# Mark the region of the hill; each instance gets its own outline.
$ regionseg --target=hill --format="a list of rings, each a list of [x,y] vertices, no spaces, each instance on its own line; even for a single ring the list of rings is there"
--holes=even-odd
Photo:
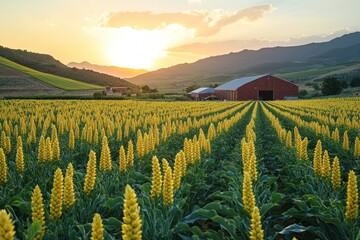
[[[83,61],[85,62],[78,63],[74,62],[70,62],[67,66],[72,68],[74,67],[80,69],[85,69],[92,70],[97,72],[102,73],[121,78],[129,78],[134,77],[138,75],[143,74],[148,72],[148,70],[142,69],[123,68],[115,66],[104,66],[88,63],[90,62]]]
[[[58,76],[51,74],[40,72],[36,70],[23,66],[7,59],[0,56],[0,64],[21,72],[54,87],[65,90],[91,90],[102,89],[103,87],[78,81],[71,79]]]
[[[136,89],[139,87],[123,79],[90,70],[83,69],[71,68],[63,64],[49,55],[30,52],[25,50],[18,50],[7,48],[0,46],[0,56],[17,63],[32,69],[45,73],[47,73],[66,78],[72,79],[86,83],[95,85],[104,86],[124,86],[128,87],[132,89]]]
[[[354,62],[360,62],[360,32],[356,32],[339,37],[327,42],[319,43],[314,43],[298,46],[265,48],[258,50],[244,50],[240,52],[223,55],[215,56],[199,60],[193,63],[188,63],[176,65],[172,67],[161,69],[143,74],[127,80],[137,84],[147,84],[152,87],[156,87],[160,89],[178,89],[191,84],[196,83],[204,86],[215,83],[222,83],[236,77],[261,74],[275,74],[297,72],[313,69],[328,67]]]

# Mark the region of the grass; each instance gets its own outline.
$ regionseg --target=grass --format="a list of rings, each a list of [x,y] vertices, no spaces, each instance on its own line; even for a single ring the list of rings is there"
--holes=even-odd
[[[16,63],[9,60],[0,56],[0,64],[4,65],[24,73],[43,82],[55,87],[58,88],[66,90],[90,90],[103,89],[103,87],[96,85],[86,83],[67,78],[62,77],[46,73],[40,72],[35,70]]]
[[[307,79],[318,77],[322,75],[327,74],[331,72],[336,71],[347,68],[351,67],[353,65],[359,64],[357,63],[349,65],[339,65],[327,67],[323,67],[315,68],[307,70],[300,71],[287,73],[277,74],[274,75],[276,76],[284,79],[293,80],[304,78],[309,78]]]

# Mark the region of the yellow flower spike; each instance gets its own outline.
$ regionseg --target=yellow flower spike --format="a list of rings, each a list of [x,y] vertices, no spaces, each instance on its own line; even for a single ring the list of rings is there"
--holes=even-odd
[[[354,171],[352,169],[349,173],[347,185],[347,196],[346,207],[346,211],[345,215],[347,219],[357,219],[358,215],[359,207],[359,200],[358,191],[357,178]]]
[[[17,150],[16,155],[16,159],[15,164],[16,162],[16,168],[18,172],[23,172],[24,170],[24,158],[23,151],[22,147],[19,147]]]
[[[94,143],[96,145],[98,145],[99,139],[99,134],[97,129],[95,129],[94,136],[93,144]]]
[[[73,129],[71,129],[69,135],[69,148],[70,150],[74,150],[75,146],[75,137]]]
[[[38,152],[38,162],[41,163],[46,161],[46,156],[45,141],[44,136],[41,136],[39,141]]]
[[[73,174],[69,173],[70,174],[66,174],[64,186],[64,204],[66,208],[70,208],[75,202],[75,194],[73,180]]]
[[[144,156],[143,151],[143,139],[141,134],[140,132],[140,136],[138,133],[138,136],[136,144],[136,148],[137,154],[139,158],[142,158],[143,154]]]
[[[333,161],[332,167],[331,180],[332,185],[333,189],[336,189],[340,187],[341,183],[341,174],[339,160],[337,156],[336,156]]]
[[[360,142],[359,137],[357,137],[355,138],[354,147],[354,154],[353,154],[355,158],[359,157],[360,155]]]
[[[74,169],[72,163],[69,163],[67,167],[65,176],[69,176],[73,177],[74,175]]]
[[[53,140],[52,144],[53,160],[60,160],[60,147],[59,142],[57,136],[55,136],[54,141]]]
[[[15,233],[15,228],[12,222],[12,220],[10,216],[11,215],[7,213],[6,210],[2,209],[1,211],[0,209],[0,239],[6,240],[10,240],[14,239]]]
[[[288,147],[292,147],[292,136],[291,131],[288,131],[286,135],[286,146]]]
[[[111,155],[110,150],[108,144],[107,138],[108,137],[104,136],[102,142],[102,147],[100,159],[100,170],[102,170],[106,172],[110,171],[112,168]]]
[[[177,153],[175,158],[174,167],[173,184],[174,190],[176,190],[180,188],[182,172],[181,171],[182,165],[182,161],[180,153]]]
[[[89,154],[89,159],[87,163],[86,172],[84,183],[84,191],[88,196],[93,189],[95,184],[96,176],[96,156],[95,152],[91,150]]]
[[[125,150],[123,146],[121,146],[119,152],[119,171],[121,172],[125,172],[127,167],[127,159],[125,154]]]
[[[345,150],[349,150],[349,142],[348,135],[347,131],[345,131],[343,137],[343,149]]]
[[[62,172],[60,168],[57,168],[54,175],[53,186],[51,193],[50,210],[50,216],[51,220],[55,220],[59,218],[62,214],[63,194],[63,177]]]
[[[42,193],[38,185],[36,185],[32,194],[31,200],[32,220],[33,222],[40,221],[41,225],[41,229],[40,234],[35,237],[36,240],[40,240],[43,238],[45,231],[45,222],[44,211],[43,198]]]
[[[134,190],[128,185],[126,185],[125,192],[124,201],[123,214],[122,235],[122,239],[125,240],[141,240],[142,238],[142,221],[140,217],[140,209],[137,202],[137,198]]]
[[[153,156],[152,161],[152,175],[151,194],[151,198],[153,199],[159,197],[161,193],[162,183],[162,178],[160,166],[158,158],[155,156]]]
[[[173,189],[174,191],[173,182],[172,171],[171,167],[167,164],[164,164],[164,160],[163,162],[164,175],[163,190],[163,194],[164,204],[165,206],[169,206],[173,204]],[[165,161],[167,162],[166,159]]]
[[[92,226],[91,233],[91,240],[102,240],[104,239],[103,235],[104,231],[102,220],[100,214],[96,213],[95,214],[93,218],[93,221],[91,225]]]
[[[251,178],[248,172],[245,172],[244,174],[242,192],[243,195],[242,198],[245,211],[251,214],[253,209],[255,205],[255,197],[253,191]]]
[[[52,146],[51,142],[50,137],[47,137],[45,143],[45,161],[52,161],[53,159],[53,153]]]
[[[186,174],[187,167],[187,163],[184,151],[183,150],[180,150],[179,154],[180,152],[181,162],[181,170],[182,176],[185,176]]]
[[[206,150],[209,155],[211,154],[211,143],[210,139],[207,139],[206,142]]]
[[[315,174],[321,175],[321,170],[322,152],[322,145],[321,140],[318,140],[314,151],[313,164],[313,166]]]
[[[252,181],[256,181],[258,177],[257,168],[257,162],[255,154],[252,154],[251,158],[250,156],[249,167],[249,173],[252,180]]]
[[[264,238],[264,234],[261,223],[261,218],[259,209],[255,206],[252,211],[251,216],[251,222],[250,239],[253,240],[263,240]]]
[[[7,181],[7,168],[6,157],[4,152],[2,148],[0,148],[0,185],[4,185]]]
[[[330,162],[328,152],[329,151],[325,150],[323,156],[321,169],[321,173],[322,177],[324,177],[325,178],[330,176]]]
[[[129,140],[128,144],[127,155],[126,153],[127,159],[127,164],[130,168],[131,167],[134,165],[134,159],[133,144],[131,140]]]
[[[17,139],[17,143],[16,147],[17,149],[21,147],[23,147],[22,137],[20,136],[18,136]]]
[[[301,146],[302,150],[301,151],[301,159],[305,161],[309,160],[308,159],[307,149],[308,143],[308,139],[306,136],[302,141]]]

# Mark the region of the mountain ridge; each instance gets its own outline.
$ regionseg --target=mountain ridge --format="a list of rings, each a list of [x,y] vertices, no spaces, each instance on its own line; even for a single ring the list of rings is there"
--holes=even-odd
[[[102,73],[121,78],[130,78],[148,72],[148,70],[144,69],[140,69],[126,68],[115,66],[107,66],[94,64],[87,61],[84,61],[79,63],[77,62],[71,62],[67,64],[67,66],[72,68],[74,67],[80,69],[84,69],[96,71]]]
[[[124,86],[128,87],[132,89],[138,89],[139,87],[135,84],[129,82],[123,79],[106,74],[96,72],[92,70],[78,69],[74,69],[67,66],[62,63],[51,55],[47,54],[36,53],[25,50],[16,49],[12,49],[0,46],[0,56],[19,64],[33,69],[42,72],[51,74],[62,77],[68,78],[87,83],[92,84],[103,86]]]
[[[257,50],[245,50],[201,59],[193,63],[189,63],[179,64],[174,66],[153,71],[137,76],[128,80],[134,83],[141,84],[147,84],[154,87],[161,87],[165,85],[168,87],[182,87],[188,85],[192,82],[202,85],[209,83],[221,83],[232,78],[254,74],[276,73],[290,71],[296,71],[316,66],[317,65],[327,65],[351,60],[348,56],[344,59],[339,58],[330,63],[326,57],[320,57],[330,51],[342,48],[351,52],[351,47],[360,43],[360,32],[355,32],[338,37],[326,42],[316,43],[311,43],[297,46],[283,47],[279,46],[275,47],[264,48]],[[262,68],[267,65],[266,72]]]

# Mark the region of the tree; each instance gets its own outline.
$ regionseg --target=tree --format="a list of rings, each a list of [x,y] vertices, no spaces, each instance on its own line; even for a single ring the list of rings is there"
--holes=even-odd
[[[314,89],[314,90],[319,91],[320,89],[319,85],[315,83],[312,84],[314,85],[312,85]]]
[[[344,89],[348,88],[348,83],[344,80],[340,81],[341,83],[342,89]]]
[[[331,76],[323,79],[321,91],[323,95],[327,96],[328,95],[336,95],[340,94],[343,88],[341,81],[340,81],[335,77]]]
[[[141,87],[142,94],[143,93],[155,93],[159,91],[155,88],[153,89],[148,86],[149,85],[145,85]]]
[[[304,89],[303,89],[299,91],[299,97],[302,98],[306,97],[308,95],[308,91]]]
[[[350,86],[353,87],[359,87],[360,85],[360,77],[358,76],[354,77],[353,77],[350,83]]]

